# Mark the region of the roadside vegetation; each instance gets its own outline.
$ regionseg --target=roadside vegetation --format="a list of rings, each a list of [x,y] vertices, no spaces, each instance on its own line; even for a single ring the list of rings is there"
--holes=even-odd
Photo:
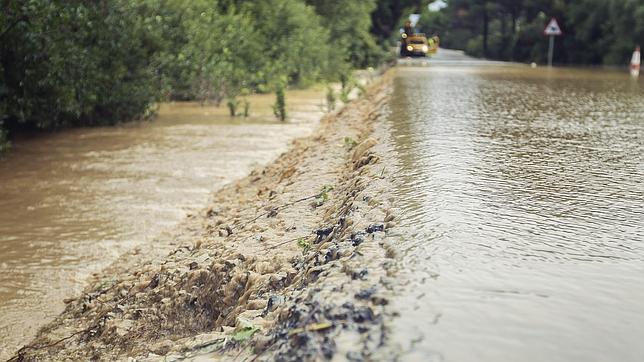
[[[447,0],[447,7],[437,12],[431,12],[424,6],[419,26],[427,33],[439,32],[442,47],[464,50],[471,55],[493,59],[543,63],[547,60],[548,40],[543,31],[550,18],[555,17],[563,30],[564,36],[557,38],[554,62],[561,64],[594,65],[626,65],[636,45],[644,45],[644,3],[640,0],[577,0],[573,1],[551,0]]]
[[[250,105],[245,96],[255,93],[276,92],[275,115],[281,119],[286,118],[284,90],[290,87],[304,87],[321,82],[339,82],[344,86],[338,96],[342,101],[352,86],[351,69],[378,65],[386,59],[387,50],[397,38],[402,19],[411,13],[422,13],[418,29],[428,33],[439,32],[444,47],[466,50],[469,54],[495,59],[545,63],[548,43],[541,31],[551,16],[558,19],[566,35],[556,42],[555,63],[623,65],[636,44],[644,40],[644,5],[638,0],[609,1],[601,0],[446,0],[446,8],[431,13],[427,8],[429,0],[205,0],[115,0],[103,1],[59,0],[2,0],[0,4],[0,150],[7,149],[12,132],[20,130],[53,130],[67,127],[108,125],[151,116],[151,105],[164,100],[193,100],[227,105],[231,115],[248,115]],[[326,98],[335,101],[336,95],[329,93]]]
[[[285,87],[305,87],[318,82],[331,82],[347,79],[353,67],[377,66],[385,57],[385,46],[375,40],[385,38],[381,34],[394,28],[399,19],[388,20],[386,27],[372,26],[372,17],[379,18],[391,8],[398,9],[397,17],[402,16],[402,7],[394,1],[358,0],[266,0],[260,1],[238,0],[121,0],[99,1],[63,0],[6,0],[0,2],[0,150],[8,145],[8,133],[18,130],[53,130],[67,127],[109,125],[150,116],[151,104],[170,99],[220,103],[225,102],[232,115],[247,114],[249,106],[243,96],[256,92],[277,92],[276,117],[286,118],[283,93]]]

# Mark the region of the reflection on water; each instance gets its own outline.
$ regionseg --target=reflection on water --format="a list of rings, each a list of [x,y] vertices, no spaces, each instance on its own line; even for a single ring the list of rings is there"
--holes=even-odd
[[[31,338],[40,324],[58,314],[63,308],[63,299],[80,291],[87,276],[92,272],[100,270],[126,250],[150,242],[163,231],[175,225],[190,211],[204,206],[211,191],[236,178],[243,177],[253,165],[268,162],[286,149],[289,139],[310,133],[321,113],[323,93],[315,91],[300,91],[287,94],[292,121],[287,124],[274,122],[270,107],[273,96],[255,96],[251,99],[253,116],[249,119],[231,119],[225,116],[225,109],[188,104],[162,105],[160,116],[155,122],[107,128],[73,130],[16,142],[13,151],[4,159],[0,160],[0,360],[8,359],[10,350]]]
[[[403,285],[396,293],[400,296],[393,304],[402,314],[395,324],[394,340],[401,345],[405,359],[460,361],[641,361],[644,354],[644,222],[644,86],[622,74],[598,71],[530,69],[522,67],[440,67],[399,69],[391,105],[394,148],[398,156],[400,172],[396,194],[404,221],[398,230],[402,252],[397,268]]]

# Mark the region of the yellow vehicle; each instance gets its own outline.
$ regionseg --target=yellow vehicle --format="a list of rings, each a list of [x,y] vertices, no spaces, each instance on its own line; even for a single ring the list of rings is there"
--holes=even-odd
[[[402,37],[403,46],[401,50],[401,56],[426,56],[429,50],[428,42],[427,37],[421,33],[418,33],[408,36],[404,33]]]

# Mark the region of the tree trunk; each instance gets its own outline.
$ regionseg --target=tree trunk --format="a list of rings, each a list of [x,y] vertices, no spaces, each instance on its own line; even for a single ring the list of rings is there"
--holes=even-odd
[[[512,21],[511,34],[514,36],[516,34],[517,18],[518,17],[515,11],[511,14],[512,16]]]
[[[501,15],[500,13],[501,21],[501,48],[498,54],[499,57],[503,59],[507,59],[507,55],[508,51],[507,52],[508,44],[507,23],[506,13],[502,13]]]
[[[483,4],[483,54],[484,58],[488,58],[488,41],[489,23],[487,6],[487,2],[486,0]]]

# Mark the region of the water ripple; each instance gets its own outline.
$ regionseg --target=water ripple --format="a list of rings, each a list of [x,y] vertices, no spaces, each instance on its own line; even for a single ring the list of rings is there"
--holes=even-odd
[[[633,360],[644,353],[640,340],[644,337],[644,285],[644,161],[644,86],[618,73],[572,70],[556,71],[486,67],[475,68],[441,67],[399,69],[391,107],[390,125],[399,169],[395,192],[403,222],[399,236],[401,255],[397,271],[407,286],[398,291],[399,300],[393,304],[401,310],[399,341],[410,356],[440,354],[447,360]],[[405,333],[420,333],[426,338],[412,346],[403,343]],[[441,319],[431,328],[422,327],[438,314]],[[602,333],[611,333],[608,342]]]

